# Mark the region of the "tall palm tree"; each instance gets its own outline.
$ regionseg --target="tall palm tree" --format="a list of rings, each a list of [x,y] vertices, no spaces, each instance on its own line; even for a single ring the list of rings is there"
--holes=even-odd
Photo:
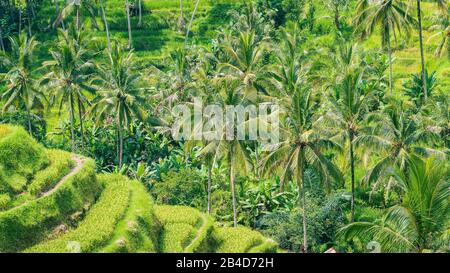
[[[234,128],[233,122],[227,119],[220,128],[215,128],[214,134],[218,134],[213,141],[208,141],[206,146],[202,150],[202,154],[210,156],[210,158],[214,158],[214,162],[216,162],[223,157],[227,162],[231,193],[232,193],[233,219],[234,228],[236,227],[238,222],[236,190],[236,175],[240,173],[245,173],[251,169],[251,162],[247,147],[246,141],[237,139],[235,135],[231,138],[227,136],[228,132],[227,128]],[[248,102],[245,98],[243,90],[240,87],[240,82],[229,76],[217,77],[211,81],[211,85],[213,86],[216,105],[220,106],[223,111],[229,106],[241,106],[245,107]]]
[[[190,20],[186,31],[185,42],[185,47],[187,44],[189,35],[192,25],[196,12],[197,12],[200,0],[197,0],[195,7]]]
[[[342,65],[338,66],[340,70],[337,74],[333,82],[329,87],[331,91],[329,94],[329,101],[331,105],[331,109],[326,114],[327,120],[332,122],[333,130],[336,130],[336,137],[348,142],[348,153],[350,165],[351,189],[352,193],[351,204],[351,220],[354,216],[355,204],[355,161],[354,140],[360,131],[365,129],[364,121],[372,102],[373,94],[373,90],[365,88],[363,81],[366,72],[365,68],[354,64],[354,56],[355,46],[348,46],[344,44],[340,48],[339,61]]]
[[[183,13],[183,0],[180,0],[180,15],[177,22],[178,31],[182,32],[184,29],[185,25],[185,21]]]
[[[383,0],[371,2],[366,0],[360,0],[358,5],[360,13],[358,13],[355,20],[356,26],[356,31],[360,34],[361,38],[366,38],[372,34],[377,26],[379,26],[381,30],[381,39],[383,48],[387,47],[390,67],[389,72],[389,82],[391,95],[393,90],[392,52],[391,43],[392,34],[395,40],[397,36],[397,31],[400,35],[403,29],[407,33],[409,33],[411,27],[415,22],[414,18],[409,15],[408,14],[403,3],[398,0]]]
[[[65,105],[69,112],[70,118],[71,137],[72,149],[75,150],[75,133],[74,129],[75,123],[75,112],[78,107],[78,117],[80,122],[81,144],[84,149],[84,132],[83,123],[86,104],[90,103],[84,92],[94,93],[95,90],[88,83],[95,65],[91,62],[92,54],[87,47],[87,41],[86,36],[82,30],[78,31],[73,28],[65,30],[58,29],[58,43],[55,50],[51,50],[52,60],[46,61],[42,65],[50,71],[43,77],[42,83],[47,83],[50,89],[54,91],[51,96],[51,103],[57,102],[60,115],[62,108]]]
[[[145,99],[142,95],[143,89],[138,86],[140,75],[134,70],[135,64],[133,58],[133,51],[125,52],[121,45],[117,43],[113,45],[111,55],[111,61],[103,65],[99,68],[99,75],[96,81],[99,89],[98,96],[95,100],[89,112],[98,124],[105,121],[110,118],[113,118],[116,125],[119,145],[118,158],[119,167],[121,168],[123,163],[123,134],[124,130],[128,130],[130,124],[133,119],[141,121],[145,120],[146,114],[143,107],[146,105]]]
[[[315,128],[315,124],[319,102],[318,97],[313,94],[312,89],[306,84],[308,65],[303,63],[298,50],[298,36],[284,32],[284,47],[278,54],[278,64],[270,74],[273,80],[273,85],[277,93],[273,95],[279,98],[282,116],[281,121],[281,142],[275,145],[261,163],[263,173],[281,171],[281,187],[285,185],[285,180],[292,177],[296,181],[300,196],[299,204],[303,215],[303,245],[306,252],[308,251],[307,219],[304,172],[308,166],[321,173],[327,186],[331,177],[338,181],[342,181],[342,176],[339,170],[322,153],[322,148],[339,147],[335,143],[321,136]]]
[[[3,106],[3,113],[13,104],[20,108],[25,108],[28,119],[28,130],[31,136],[32,135],[31,112],[32,108],[39,108],[43,109],[43,104],[45,97],[43,93],[36,88],[36,81],[33,77],[32,70],[32,62],[33,56],[37,43],[34,37],[29,37],[22,32],[17,39],[11,38],[10,39],[11,48],[9,52],[1,51],[0,54],[0,61],[3,66],[7,68],[7,72],[0,74],[1,78],[7,82],[7,90],[2,94],[2,98],[6,100]]]
[[[438,160],[434,158],[422,159],[412,154],[407,160],[408,168],[406,172],[399,169],[392,170],[391,175],[396,181],[403,194],[402,202],[388,209],[380,220],[373,222],[357,222],[349,224],[340,230],[340,235],[346,239],[358,238],[368,241],[374,240],[380,243],[383,252],[422,252],[430,249],[443,248],[448,248],[448,241],[444,239],[448,229],[448,216],[450,191],[449,168],[448,162]]]

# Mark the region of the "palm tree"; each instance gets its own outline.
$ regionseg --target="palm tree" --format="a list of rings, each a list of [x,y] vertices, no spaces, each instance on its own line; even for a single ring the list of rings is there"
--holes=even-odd
[[[85,32],[76,30],[72,28],[67,30],[58,29],[59,39],[56,50],[51,50],[52,60],[43,62],[43,66],[50,70],[43,78],[42,82],[47,83],[51,90],[55,91],[51,97],[51,103],[58,102],[59,115],[60,114],[64,103],[69,112],[70,118],[72,149],[75,150],[75,134],[74,130],[75,122],[75,109],[78,108],[78,115],[80,123],[81,141],[82,146],[84,149],[84,139],[83,118],[85,111],[85,105],[90,103],[83,91],[87,91],[91,93],[95,91],[88,83],[90,77],[94,68],[94,64],[90,61],[92,53],[87,48]]]
[[[408,34],[412,24],[416,22],[406,11],[402,2],[397,0],[387,0],[375,1],[370,5],[367,0],[360,0],[358,5],[360,13],[356,15],[355,23],[357,23],[356,27],[356,31],[360,34],[361,38],[366,38],[372,34],[377,26],[380,26],[381,30],[382,45],[383,47],[387,46],[390,67],[389,76],[390,91],[392,95],[393,87],[392,55],[391,40],[391,35],[393,35],[395,40],[397,36],[396,32],[401,33],[403,29]]]
[[[237,210],[236,185],[236,175],[240,173],[245,173],[251,169],[251,163],[246,141],[237,139],[235,135],[230,138],[228,135],[229,129],[234,127],[233,121],[227,119],[220,128],[215,128],[214,132],[210,132],[217,135],[216,136],[213,141],[208,141],[206,145],[202,150],[202,155],[207,155],[211,158],[214,158],[213,162],[216,162],[223,157],[227,162],[230,185],[232,195],[233,217],[233,223],[235,228],[237,225]],[[229,106],[241,106],[245,107],[248,102],[245,98],[243,90],[240,87],[240,82],[229,76],[217,77],[212,80],[211,83],[215,92],[214,95],[214,102],[224,110]]]
[[[52,25],[54,29],[61,24],[66,17],[75,12],[76,16],[76,26],[78,31],[80,31],[82,26],[82,21],[81,14],[83,10],[88,14],[92,24],[96,29],[99,29],[96,19],[95,15],[96,11],[96,6],[94,0],[67,0],[65,7],[59,11],[56,19]]]
[[[448,16],[444,16],[438,15],[437,19],[433,26],[429,28],[434,30],[437,29],[437,32],[429,37],[427,41],[428,44],[433,38],[441,36],[441,41],[440,41],[438,46],[435,51],[434,56],[437,57],[441,57],[445,51],[446,53],[447,51],[447,58],[449,58],[450,60],[450,29],[449,18]]]
[[[429,155],[439,155],[445,158],[445,153],[439,151],[434,149],[421,146],[420,144],[431,138],[433,133],[425,128],[420,128],[416,121],[412,116],[407,114],[401,102],[394,100],[379,113],[372,115],[371,120],[376,121],[373,128],[370,133],[360,135],[354,141],[355,145],[361,145],[378,152],[384,152],[381,158],[367,173],[364,179],[369,185],[375,183],[373,189],[377,189],[384,181],[388,183],[388,190],[395,181],[392,179],[385,179],[389,174],[390,169],[395,166],[401,170],[405,171],[407,167],[407,163],[412,154],[417,153]]]
[[[412,154],[407,160],[408,170],[402,171],[398,168],[391,171],[391,177],[396,180],[400,189],[403,193],[402,202],[388,209],[380,220],[373,222],[357,222],[349,224],[339,231],[341,236],[346,239],[358,238],[368,241],[374,240],[381,244],[382,252],[422,252],[431,249],[441,248],[446,249],[448,245],[448,241],[444,239],[448,229],[448,212],[449,206],[448,199],[450,195],[449,166],[447,161],[439,161],[435,158],[422,159]]]
[[[119,146],[118,157],[119,168],[121,168],[123,163],[123,131],[128,129],[133,118],[141,121],[145,120],[146,114],[143,107],[146,105],[145,99],[142,95],[142,90],[138,85],[140,78],[138,73],[134,70],[135,64],[133,58],[133,51],[125,52],[123,48],[120,44],[114,44],[111,53],[111,62],[105,64],[99,68],[99,75],[96,80],[99,89],[98,96],[95,100],[89,112],[98,124],[107,120],[112,117],[116,125]]]
[[[334,82],[328,87],[332,90],[329,95],[329,101],[331,105],[331,110],[326,113],[327,120],[332,122],[333,130],[337,130],[336,137],[348,142],[348,151],[350,164],[351,188],[352,193],[351,204],[351,220],[354,216],[355,204],[355,165],[354,140],[360,131],[364,129],[364,120],[368,112],[372,102],[373,90],[365,88],[363,81],[366,72],[365,68],[354,64],[354,53],[356,46],[341,45],[338,59],[341,64],[338,66],[340,70],[335,78]]]
[[[0,75],[7,83],[7,90],[2,94],[2,98],[6,100],[3,106],[3,113],[13,104],[19,108],[24,107],[26,110],[28,118],[28,130],[31,136],[32,134],[31,115],[31,110],[34,108],[38,108],[43,109],[43,101],[45,100],[45,96],[36,87],[36,82],[32,75],[32,62],[33,56],[37,43],[34,37],[29,37],[23,33],[16,39],[10,38],[11,48],[9,52],[0,51],[0,61],[3,66],[7,68],[7,72]]]
[[[283,189],[286,179],[291,177],[296,181],[300,196],[299,204],[303,215],[303,232],[304,250],[308,251],[307,220],[305,186],[304,171],[310,166],[320,173],[325,180],[325,184],[329,185],[329,178],[332,177],[338,181],[342,180],[341,173],[321,152],[324,147],[338,147],[334,142],[321,137],[315,127],[315,123],[319,106],[319,100],[313,93],[311,88],[306,83],[307,69],[308,65],[301,62],[301,57],[298,51],[298,36],[284,32],[284,47],[278,54],[278,64],[271,74],[276,92],[279,99],[282,114],[281,129],[282,141],[273,148],[261,163],[263,173],[281,171],[281,185]]]
[[[179,31],[182,32],[184,29],[185,25],[185,21],[183,13],[183,0],[180,0],[180,15],[178,19],[177,26]]]

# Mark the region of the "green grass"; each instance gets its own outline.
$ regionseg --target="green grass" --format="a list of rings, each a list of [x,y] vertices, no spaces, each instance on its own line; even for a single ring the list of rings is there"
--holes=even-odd
[[[217,245],[215,252],[220,253],[254,253],[258,252],[265,253],[275,253],[277,250],[277,244],[271,240],[264,237],[259,233],[244,227],[239,227],[235,228],[229,227],[221,227],[219,228],[215,228],[213,235]]]

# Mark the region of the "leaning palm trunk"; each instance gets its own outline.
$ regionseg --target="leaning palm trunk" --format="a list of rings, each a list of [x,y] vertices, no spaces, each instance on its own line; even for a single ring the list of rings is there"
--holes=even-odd
[[[355,221],[354,220],[355,202],[355,175],[354,156],[353,143],[354,135],[354,134],[350,129],[349,134],[349,142],[350,140],[349,147],[350,160],[351,174],[351,190],[352,194],[351,199],[351,222]]]
[[[424,95],[425,100],[426,100],[428,95],[427,84],[426,74],[424,57],[423,46],[422,24],[421,17],[421,11],[420,0],[417,0],[417,14],[418,18],[419,38],[420,45],[421,65],[421,72]]]
[[[190,30],[192,26],[193,20],[197,11],[199,4],[200,0],[197,0],[195,7],[193,12],[188,26],[186,31],[185,44],[186,46],[188,39]]]
[[[101,13],[105,29],[107,39],[108,53],[111,59],[111,41],[110,37],[108,24],[107,22],[105,13],[103,5],[103,1],[101,1],[100,4]]]
[[[131,49],[132,47],[132,40],[131,25],[130,10],[129,6],[129,2],[130,1],[126,0],[126,10],[127,16],[128,32],[129,40],[128,44],[128,48]]]
[[[305,185],[304,176],[303,178],[304,167],[303,162],[304,158],[303,153],[303,148],[300,152],[300,157],[302,157],[298,159],[298,175],[297,182],[300,195],[300,201],[302,213],[303,235],[303,244],[304,250],[303,250],[306,254],[308,251],[308,246],[307,225],[307,219],[306,206]]]

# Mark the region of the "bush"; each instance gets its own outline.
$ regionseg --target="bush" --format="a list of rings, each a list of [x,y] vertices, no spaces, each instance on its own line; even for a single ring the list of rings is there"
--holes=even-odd
[[[166,174],[162,174],[161,181],[154,184],[153,193],[156,197],[158,203],[170,205],[178,205],[189,206],[201,209],[206,207],[207,194],[205,189],[206,179],[195,169],[183,168],[177,172],[173,171],[170,171]]]
[[[44,239],[51,229],[65,220],[72,214],[83,209],[87,204],[92,204],[101,190],[101,186],[97,181],[95,175],[95,163],[92,159],[87,159],[78,173],[72,176],[63,184],[52,193],[7,211],[0,212],[0,252],[13,252],[20,251]]]
[[[28,192],[35,196],[50,189],[67,174],[68,174],[75,164],[71,159],[71,155],[70,153],[58,150],[47,150],[46,152],[48,157],[50,161],[50,165],[46,168],[36,173],[32,181],[28,187]]]
[[[44,167],[48,162],[43,146],[39,144],[31,137],[28,134],[23,128],[15,126],[5,125],[0,125],[1,130],[3,135],[0,139],[0,164],[2,167],[4,175],[6,175],[6,180],[10,176],[17,174],[25,178],[29,178],[37,171]],[[18,177],[14,178],[18,180]]]

